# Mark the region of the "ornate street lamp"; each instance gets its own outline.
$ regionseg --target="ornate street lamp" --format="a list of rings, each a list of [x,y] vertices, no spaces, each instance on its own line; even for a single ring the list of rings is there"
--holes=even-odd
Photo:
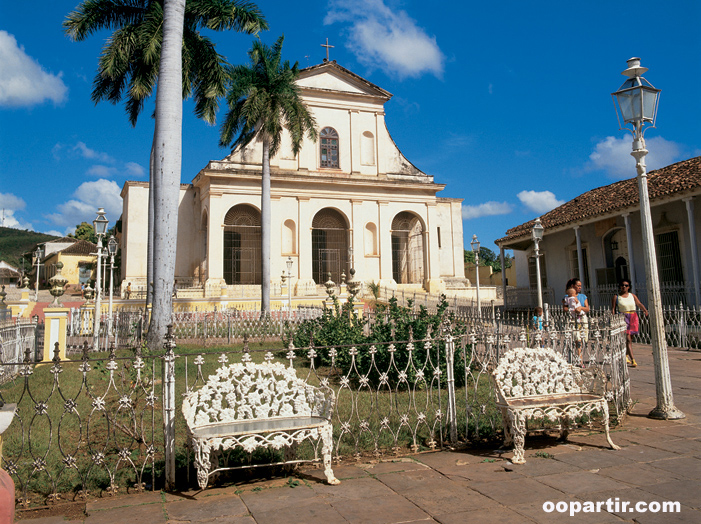
[[[94,230],[97,237],[97,264],[96,285],[95,289],[96,297],[95,301],[93,343],[94,352],[99,350],[99,333],[101,310],[100,300],[101,296],[100,290],[101,284],[101,270],[102,248],[102,239],[105,235],[107,230],[108,220],[105,215],[104,208],[99,208],[97,217],[93,222]]]
[[[480,286],[479,283],[479,260],[480,244],[475,233],[472,238],[471,245],[474,256],[475,261],[476,279],[476,292],[477,306],[478,318],[482,319],[481,318]]]
[[[537,290],[537,295],[538,307],[543,308],[542,289],[541,273],[539,259],[540,255],[539,246],[540,241],[543,239],[544,233],[544,228],[541,223],[539,216],[535,221],[535,222],[532,228],[532,236],[534,243],[534,252],[536,268]]]
[[[657,406],[649,413],[648,417],[662,419],[674,419],[685,418],[684,414],[674,406],[668,361],[656,256],[648,190],[645,157],[648,153],[645,147],[644,130],[645,125],[655,126],[660,91],[640,76],[649,70],[640,66],[640,58],[635,57],[627,60],[628,68],[621,73],[628,77],[618,91],[612,93],[620,128],[630,131],[634,138],[632,155],[636,160],[643,242],[651,333],[651,341],[655,375]]]
[[[113,279],[114,259],[118,249],[118,243],[115,237],[111,235],[107,244],[107,249],[110,256],[110,277],[109,300],[109,307],[108,330],[108,337],[113,335]]]
[[[37,266],[35,288],[36,286],[35,298],[35,302],[38,302],[38,296],[39,286],[40,274],[41,260],[44,256],[44,252],[41,247],[42,246],[38,246],[34,254],[35,256],[35,262]]]

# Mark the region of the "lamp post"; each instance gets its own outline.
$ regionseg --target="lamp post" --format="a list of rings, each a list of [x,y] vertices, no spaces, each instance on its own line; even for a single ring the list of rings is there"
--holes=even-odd
[[[479,273],[479,258],[480,244],[475,233],[472,238],[471,245],[475,260],[476,280],[476,290],[477,306],[478,318],[481,319],[481,307],[480,296]]]
[[[97,264],[96,287],[95,291],[96,295],[95,304],[93,336],[93,345],[94,351],[99,351],[99,333],[101,310],[100,300],[101,296],[100,290],[101,286],[101,268],[102,246],[102,239],[106,233],[108,221],[105,215],[104,208],[99,208],[97,217],[93,222],[94,231],[97,237]]]
[[[292,292],[291,294],[292,281],[291,276],[292,278],[291,269],[292,271],[293,261],[289,255],[286,264],[287,269],[288,287],[288,317],[291,317],[291,300]]]
[[[111,235],[108,241],[107,246],[108,252],[110,256],[110,276],[109,299],[109,307],[108,330],[108,337],[113,335],[113,280],[114,258],[117,252],[118,247],[118,243],[115,237]]]
[[[649,414],[650,418],[667,419],[685,418],[684,414],[674,406],[668,361],[659,282],[647,181],[645,158],[648,152],[645,147],[644,134],[644,126],[648,124],[655,127],[660,90],[655,88],[641,76],[649,69],[640,66],[640,58],[634,57],[627,61],[628,68],[621,73],[628,78],[616,92],[612,93],[619,123],[619,128],[629,130],[634,138],[632,155],[636,161],[644,258],[651,330],[651,340],[655,377],[657,405]],[[631,124],[632,129],[625,125]]]
[[[36,287],[35,296],[35,302],[38,302],[38,296],[39,286],[40,274],[41,260],[44,253],[41,246],[37,246],[35,253],[35,258],[37,270],[36,272],[36,276],[35,289]]]
[[[537,292],[537,299],[538,307],[543,308],[542,289],[541,273],[540,269],[539,256],[540,258],[539,244],[544,235],[544,228],[541,223],[539,216],[535,221],[535,222],[532,228],[532,236],[534,243],[534,252],[536,268]]]

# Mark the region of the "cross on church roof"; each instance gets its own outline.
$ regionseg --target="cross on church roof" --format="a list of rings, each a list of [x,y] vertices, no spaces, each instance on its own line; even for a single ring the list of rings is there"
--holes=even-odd
[[[328,62],[329,60],[329,48],[332,48],[336,46],[330,45],[328,43],[328,38],[326,38],[326,44],[321,44],[321,46],[326,48],[326,57],[325,61]]]

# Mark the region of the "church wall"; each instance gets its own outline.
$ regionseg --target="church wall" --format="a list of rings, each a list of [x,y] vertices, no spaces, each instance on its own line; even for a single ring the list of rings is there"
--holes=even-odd
[[[122,248],[122,262],[124,266],[124,278],[126,282],[142,279],[145,284],[147,256],[148,200],[149,189],[147,184],[135,184],[126,186],[123,192],[123,214],[122,218],[124,242]]]
[[[195,273],[196,268],[202,259],[202,248],[200,230],[200,203],[193,188],[181,189],[179,197],[177,245],[182,248],[177,250],[175,272],[175,277],[181,279],[190,279]]]

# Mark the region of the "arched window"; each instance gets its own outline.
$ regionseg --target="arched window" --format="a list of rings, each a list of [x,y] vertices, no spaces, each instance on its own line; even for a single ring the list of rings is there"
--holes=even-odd
[[[361,164],[366,165],[375,165],[375,141],[373,133],[366,131],[362,133],[361,140]]]
[[[331,273],[331,280],[338,284],[341,280],[341,273],[349,274],[348,259],[348,238],[349,238],[347,221],[341,213],[334,209],[326,208],[319,211],[315,216],[312,222],[312,276],[317,284],[323,284],[329,278],[328,274]]]
[[[282,229],[282,254],[296,254],[296,229],[294,220],[288,219],[284,221]]]
[[[244,284],[255,285],[260,285],[262,280],[261,273],[261,218],[260,211],[250,205],[241,204],[233,207],[228,211],[224,220],[224,279],[228,285]]]
[[[377,255],[377,228],[375,224],[370,222],[365,225],[365,255]]]
[[[321,131],[320,138],[320,167],[325,168],[339,168],[339,157],[338,153],[339,147],[339,139],[337,131],[330,127],[326,127]]]
[[[393,278],[397,284],[423,283],[424,277],[424,260],[423,225],[418,216],[408,212],[401,212],[395,216],[391,228]]]

